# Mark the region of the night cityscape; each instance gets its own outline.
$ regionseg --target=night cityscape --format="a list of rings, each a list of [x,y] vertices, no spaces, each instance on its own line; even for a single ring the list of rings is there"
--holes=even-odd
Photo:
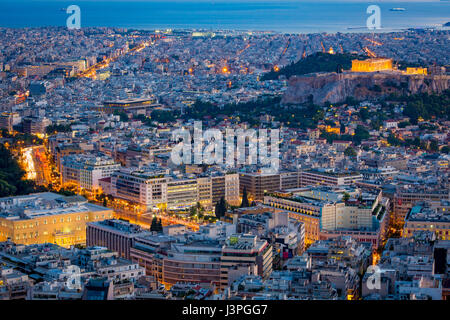
[[[414,20],[415,25],[403,28],[383,25],[383,14],[406,15],[416,7],[408,2],[388,3],[361,3],[361,21],[368,26],[323,32],[291,32],[238,28],[193,26],[149,28],[95,25],[84,25],[83,0],[55,4],[58,23],[42,21],[18,27],[4,18],[0,23],[0,300],[183,300],[186,307],[178,315],[206,315],[211,318],[221,313],[263,315],[265,308],[234,309],[220,310],[196,307],[207,301],[259,302],[259,307],[275,300],[343,300],[450,300],[450,200],[449,177],[450,147],[450,4],[443,1],[437,4],[443,18],[440,24]]]

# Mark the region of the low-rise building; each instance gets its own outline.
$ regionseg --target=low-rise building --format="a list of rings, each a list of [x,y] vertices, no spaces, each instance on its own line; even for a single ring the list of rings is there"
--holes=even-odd
[[[435,233],[438,239],[446,240],[450,240],[450,201],[446,200],[437,201],[419,202],[413,207],[412,207],[406,217],[404,226],[403,235],[405,237],[409,237],[418,231],[430,231]]]
[[[94,204],[88,203],[86,199],[80,196],[63,196],[54,193],[46,192],[22,196],[0,198],[0,241],[5,241],[9,238],[16,243],[24,244],[55,243],[64,247],[69,247],[73,245],[86,243],[86,223],[95,221],[99,221],[113,218],[113,210]]]

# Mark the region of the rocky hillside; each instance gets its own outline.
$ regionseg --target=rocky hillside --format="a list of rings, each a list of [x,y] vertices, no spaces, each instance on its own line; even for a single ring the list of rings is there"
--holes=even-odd
[[[392,94],[438,93],[440,93],[450,87],[450,76],[442,75],[405,75],[398,72],[358,73],[344,72],[346,73],[318,73],[301,76],[294,76],[289,79],[289,86],[282,99],[282,103],[287,104],[300,104],[311,100],[316,104],[322,105],[326,102],[335,103],[343,102],[348,97],[353,97],[358,100],[368,100],[382,97]]]

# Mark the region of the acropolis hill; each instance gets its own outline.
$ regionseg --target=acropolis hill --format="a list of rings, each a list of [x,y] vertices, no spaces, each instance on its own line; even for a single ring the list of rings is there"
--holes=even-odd
[[[428,74],[427,68],[409,68],[405,71],[397,70],[393,68],[391,59],[377,59],[375,58],[362,61],[356,60],[352,61],[352,70],[341,73],[316,73],[300,76],[292,76],[289,80],[289,86],[283,97],[282,102],[295,104],[307,102],[312,97],[314,104],[322,104],[326,102],[337,103],[344,101],[348,97],[353,97],[358,100],[368,100],[389,95],[390,93],[399,94],[433,93],[440,93],[449,88],[450,76],[442,74],[434,70],[432,74]]]

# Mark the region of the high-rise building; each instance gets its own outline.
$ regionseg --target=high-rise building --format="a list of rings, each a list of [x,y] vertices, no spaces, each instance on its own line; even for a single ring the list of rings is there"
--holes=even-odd
[[[346,187],[312,187],[289,190],[289,192],[281,192],[265,195],[264,204],[289,212],[289,216],[304,223],[306,243],[311,243],[322,238],[343,235],[351,235],[363,242],[371,242],[374,247],[378,246],[387,229],[388,220],[389,200],[382,197],[382,192],[378,190],[371,191]]]
[[[236,173],[224,173],[226,174],[219,173],[215,173],[210,176],[212,189],[212,204],[214,205],[219,202],[222,197],[231,205],[240,205],[239,188],[239,175]]]
[[[28,117],[24,118],[22,122],[23,130],[24,133],[33,134],[41,134],[45,133],[46,127],[51,124],[50,120],[46,118]]]
[[[170,209],[179,209],[188,208],[194,206],[199,200],[199,184],[197,179],[174,179],[176,180],[167,181],[167,207]],[[205,182],[202,179],[201,182]],[[202,200],[205,201],[204,197]],[[201,195],[204,196],[204,194]]]
[[[166,175],[169,171],[155,166],[150,168],[142,168],[138,169],[134,168],[122,168],[121,170],[114,172],[111,176],[111,191],[113,196],[116,197],[144,205],[148,208],[158,208],[165,207],[167,203],[167,180]]]
[[[237,174],[217,174],[212,176],[178,175],[169,174],[169,169],[165,170],[158,166],[151,167],[143,167],[139,169],[129,168],[123,168],[111,175],[111,194],[116,197],[141,204],[147,207],[147,209],[183,209],[191,207],[199,203],[205,208],[212,208],[215,200],[219,201],[223,196],[228,203],[235,205],[239,204],[239,178]]]
[[[258,172],[250,172],[248,173],[240,173],[239,176],[240,194],[242,195],[244,188],[246,189],[248,196],[249,200],[263,200],[265,192],[272,192],[276,191],[280,189],[280,174],[270,174]]]
[[[8,112],[4,112],[0,114],[0,129],[4,129],[10,132],[13,130],[14,121],[13,116],[14,118],[13,113]]]
[[[245,234],[236,234],[229,237],[224,245],[223,244],[220,268],[220,279],[221,287],[223,288],[227,287],[229,283],[228,278],[230,270],[237,266],[255,266],[258,275],[265,279],[271,274],[272,270],[273,253],[271,245],[265,240],[258,239],[257,235]]]

